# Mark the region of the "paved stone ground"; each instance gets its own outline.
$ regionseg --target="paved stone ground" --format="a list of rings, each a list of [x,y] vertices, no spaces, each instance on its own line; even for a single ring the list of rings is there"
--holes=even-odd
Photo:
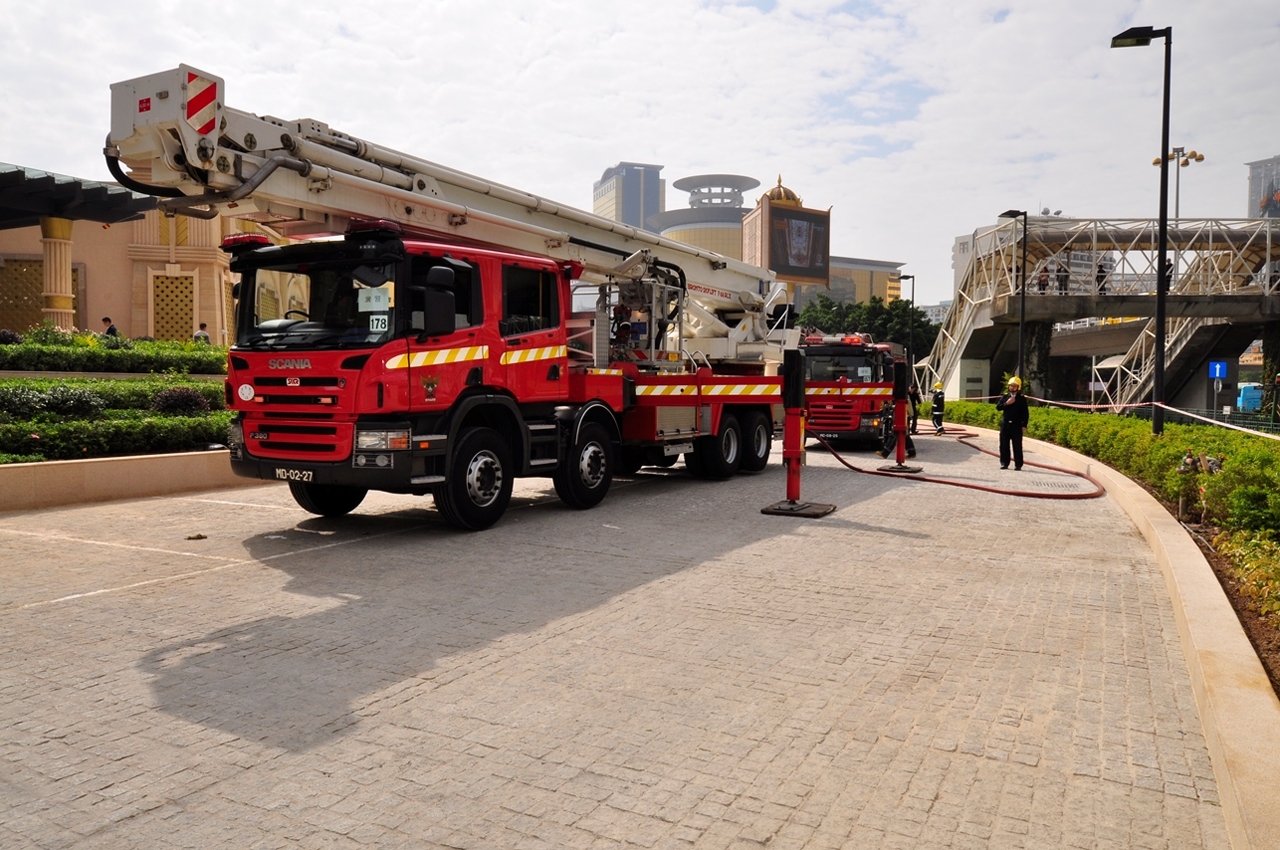
[[[759,509],[783,496],[782,468],[717,484],[689,480],[680,467],[621,482],[597,510],[567,511],[540,482],[521,483],[516,506],[495,530],[470,536],[445,529],[428,500],[375,495],[343,522],[308,518],[279,486],[0,516],[0,846],[54,848],[257,847],[654,848],[1175,848],[1228,846],[1172,613],[1154,560],[1133,528],[1109,500],[1042,501],[854,473],[811,451],[803,495],[840,506],[822,521],[761,516]],[[1073,488],[1045,471],[1000,472],[995,461],[949,439],[919,438],[927,475],[1051,488]]]

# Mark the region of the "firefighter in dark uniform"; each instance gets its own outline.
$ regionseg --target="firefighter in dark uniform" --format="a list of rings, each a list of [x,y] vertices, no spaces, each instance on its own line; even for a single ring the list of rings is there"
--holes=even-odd
[[[1007,469],[1012,455],[1016,470],[1021,470],[1024,462],[1022,443],[1023,434],[1029,421],[1029,413],[1027,401],[1021,394],[1021,383],[1020,378],[1014,377],[1009,380],[1007,393],[996,402],[996,407],[1002,414],[1000,432],[1000,469]]]
[[[933,387],[933,391],[931,405],[931,415],[932,421],[935,431],[935,436],[942,436],[944,432],[943,421],[945,410],[945,396],[943,384],[940,382],[936,382]]]

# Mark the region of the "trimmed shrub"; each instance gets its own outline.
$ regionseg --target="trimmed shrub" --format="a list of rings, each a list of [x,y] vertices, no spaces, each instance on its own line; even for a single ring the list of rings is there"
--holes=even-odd
[[[35,344],[29,340],[22,345],[0,346],[0,369],[22,371],[166,373],[226,374],[226,351],[203,343],[197,349],[194,344],[167,342],[140,343],[135,341],[131,348],[113,349],[102,346],[80,346]]]
[[[46,410],[63,416],[76,417],[93,417],[107,407],[102,398],[87,387],[62,384],[51,387],[45,394],[44,406]]]
[[[74,342],[74,335],[70,332],[58,328],[50,320],[46,319],[38,325],[34,326],[27,331],[25,343],[29,344],[49,346],[72,346]]]
[[[0,329],[0,345],[16,345],[21,344],[24,340],[23,335],[8,329]]]
[[[12,420],[22,420],[34,418],[44,410],[46,397],[42,391],[31,386],[19,383],[0,384],[0,417]]]
[[[23,423],[0,425],[0,453],[29,456],[38,455],[53,460],[183,451],[202,449],[211,444],[226,444],[232,412],[219,411],[200,417],[175,417],[155,416],[138,419],[97,421],[73,420],[45,424]]]
[[[159,391],[154,397],[150,406],[152,410],[169,415],[188,416],[204,415],[210,411],[210,405],[203,395],[193,387],[172,387]]]
[[[30,463],[41,462],[46,459],[40,455],[20,455],[0,453],[0,464],[23,463]]]

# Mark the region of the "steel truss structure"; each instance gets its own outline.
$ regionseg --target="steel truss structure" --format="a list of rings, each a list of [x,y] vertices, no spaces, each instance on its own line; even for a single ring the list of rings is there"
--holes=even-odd
[[[1026,227],[1027,297],[1042,295],[1149,296],[1155,301],[1158,260],[1157,242],[1158,222],[1153,219],[1070,219],[1054,217],[1030,217]],[[1214,295],[1256,299],[1280,294],[1280,219],[1181,219],[1170,223],[1168,234],[1171,277],[1169,295]],[[976,232],[960,285],[924,369],[927,382],[946,381],[955,374],[974,329],[988,323],[995,303],[1021,295],[1018,267],[1024,235],[1021,220],[1012,219]],[[1155,325],[1152,318],[1111,375],[1102,397],[1115,409],[1150,399],[1153,378]],[[1168,320],[1165,362],[1172,360],[1204,328],[1225,322],[1223,318],[1178,315]]]

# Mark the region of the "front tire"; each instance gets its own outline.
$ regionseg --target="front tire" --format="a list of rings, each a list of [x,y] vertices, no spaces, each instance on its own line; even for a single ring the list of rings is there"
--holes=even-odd
[[[449,524],[461,530],[476,531],[489,528],[501,518],[509,504],[513,487],[511,450],[497,431],[486,427],[476,427],[464,431],[459,438],[450,466],[448,480],[434,489],[433,494],[438,510]]]
[[[554,472],[553,481],[558,496],[569,507],[580,510],[592,508],[603,500],[610,487],[614,471],[613,448],[607,431],[601,424],[590,422],[582,425],[577,439],[570,449],[564,463]]]
[[[741,465],[742,471],[757,472],[762,470],[767,466],[771,452],[773,437],[771,418],[760,412],[753,412],[744,416],[742,424],[744,443],[744,450]]]
[[[314,484],[290,481],[289,487],[293,497],[300,507],[313,514],[330,517],[343,516],[355,509],[363,500],[367,494],[367,489],[334,485]]]

